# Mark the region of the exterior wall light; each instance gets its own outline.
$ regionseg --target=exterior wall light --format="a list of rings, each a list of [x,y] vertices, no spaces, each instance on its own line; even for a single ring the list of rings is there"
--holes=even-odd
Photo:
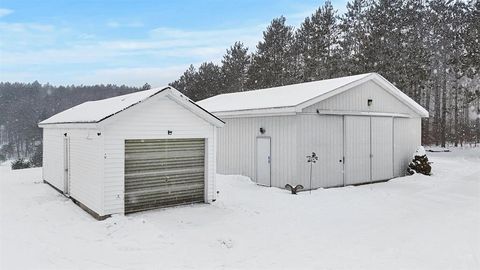
[[[370,107],[371,105],[372,107],[373,101],[372,99],[368,99],[367,101],[367,105]]]
[[[261,126],[260,130],[259,130],[261,134],[263,134],[267,131],[262,127]]]

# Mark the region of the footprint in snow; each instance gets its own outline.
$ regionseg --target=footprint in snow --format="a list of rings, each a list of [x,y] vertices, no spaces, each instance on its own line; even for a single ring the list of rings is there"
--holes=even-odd
[[[233,240],[229,239],[221,239],[217,240],[220,244],[222,246],[229,249],[233,248]]]

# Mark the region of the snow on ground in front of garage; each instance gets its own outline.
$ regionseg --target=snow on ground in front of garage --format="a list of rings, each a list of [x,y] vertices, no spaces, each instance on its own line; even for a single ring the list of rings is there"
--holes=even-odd
[[[0,269],[266,269],[480,269],[480,149],[454,149],[449,153],[427,153],[433,163],[433,177],[419,175],[394,179],[385,183],[305,192],[295,196],[284,190],[261,187],[240,176],[219,176],[217,186],[220,193],[216,202],[209,205],[203,204],[152,211],[125,216],[118,215],[103,221],[97,221],[67,199],[42,182],[40,168],[11,171],[7,165],[0,166]]]

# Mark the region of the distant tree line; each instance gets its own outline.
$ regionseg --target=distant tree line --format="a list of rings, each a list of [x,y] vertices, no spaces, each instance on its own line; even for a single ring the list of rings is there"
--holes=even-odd
[[[241,42],[237,42],[227,50],[220,65],[207,61],[197,68],[190,66],[179,79],[170,84],[196,101],[219,94],[271,87],[371,72],[379,73],[424,107],[430,112],[430,118],[423,120],[422,144],[434,144],[444,146],[448,144],[480,143],[480,0],[461,1],[445,0],[353,0],[348,3],[344,14],[339,14],[328,0],[303,22],[297,29],[287,25],[284,17],[274,18],[263,34],[263,38],[252,53]]]
[[[41,142],[42,136],[41,129],[37,126],[39,122],[57,113],[77,105],[86,101],[102,99],[150,88],[149,84],[145,84],[143,88],[111,85],[77,86],[73,85],[69,86],[53,86],[49,84],[42,85],[36,81],[32,83],[18,83],[0,82],[0,161],[12,158],[31,158],[35,166],[41,163]]]

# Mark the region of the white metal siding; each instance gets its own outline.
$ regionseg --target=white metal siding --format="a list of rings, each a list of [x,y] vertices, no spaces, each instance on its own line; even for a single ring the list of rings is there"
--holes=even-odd
[[[64,188],[64,152],[63,147],[64,136],[65,130],[48,128],[44,128],[43,131],[43,179],[63,192]]]
[[[119,114],[105,125],[103,132],[105,136],[105,159],[104,202],[105,214],[124,213],[124,202],[123,198],[124,190],[124,145],[126,139],[160,139],[183,138],[206,138],[207,152],[207,168],[206,172],[208,181],[206,199],[208,201],[215,199],[215,166],[214,161],[215,141],[215,128],[210,124],[204,120],[198,117],[181,105],[166,97],[158,96],[145,101],[143,104],[129,108],[127,112]],[[168,129],[172,131],[172,135],[167,134]]]
[[[372,181],[384,180],[393,178],[393,118],[389,117],[371,117],[371,152],[372,156],[371,163],[371,173]]]
[[[272,186],[282,187],[287,183],[291,183],[297,181],[296,168],[297,144],[296,146],[297,125],[296,116],[276,116],[273,117],[223,118],[226,123],[224,127],[218,131],[218,154],[217,158],[218,162],[218,172],[225,174],[236,174],[248,176],[255,182],[255,170],[256,138],[259,136],[266,136],[271,137],[271,180]],[[262,126],[265,130],[265,134],[261,134],[259,130]]]
[[[43,158],[43,178],[48,182],[63,192],[64,190],[64,155],[65,151],[64,146],[64,135],[66,132],[70,142],[70,160],[69,164],[70,184],[70,196],[83,204],[100,215],[102,215],[101,191],[103,174],[102,145],[103,140],[97,135],[97,131],[92,129],[70,129],[44,128],[43,147],[44,147]]]
[[[297,160],[299,171],[299,179],[291,184],[302,184],[305,188],[309,189],[310,163],[306,163],[306,156],[314,152],[318,155],[319,159],[313,166],[312,171],[312,188],[342,186],[343,184],[343,116],[317,115],[299,115],[300,127],[298,130],[298,153]]]
[[[416,115],[416,113],[395,97],[373,81],[367,81],[367,82],[327,99],[308,107],[303,110],[305,112],[316,112],[316,109],[330,111],[341,111],[364,112],[400,113],[411,115]],[[373,100],[372,106],[367,105],[368,98]]]
[[[421,145],[421,118],[395,118],[394,121],[394,176],[396,177],[405,175],[408,164],[410,162],[417,147]]]
[[[255,181],[255,141],[257,136],[271,136],[272,160],[271,168],[272,186],[283,187],[286,183],[299,184],[309,187],[309,168],[305,156],[314,151],[319,155],[320,160],[313,168],[312,187],[326,187],[347,184],[353,184],[387,179],[393,176],[403,175],[412,153],[420,143],[420,118],[405,118],[419,116],[413,110],[375,82],[369,81],[308,107],[295,115],[282,116],[246,117],[231,115],[224,119],[226,123],[225,127],[218,132],[218,173],[246,175]],[[400,118],[369,116],[360,116],[366,113],[377,113],[406,117]],[[267,129],[265,135],[259,132],[260,127]],[[345,165],[338,161],[345,155]],[[367,100],[372,99],[372,105],[368,106]],[[320,109],[321,116],[315,112]],[[339,173],[343,168],[344,172]]]

